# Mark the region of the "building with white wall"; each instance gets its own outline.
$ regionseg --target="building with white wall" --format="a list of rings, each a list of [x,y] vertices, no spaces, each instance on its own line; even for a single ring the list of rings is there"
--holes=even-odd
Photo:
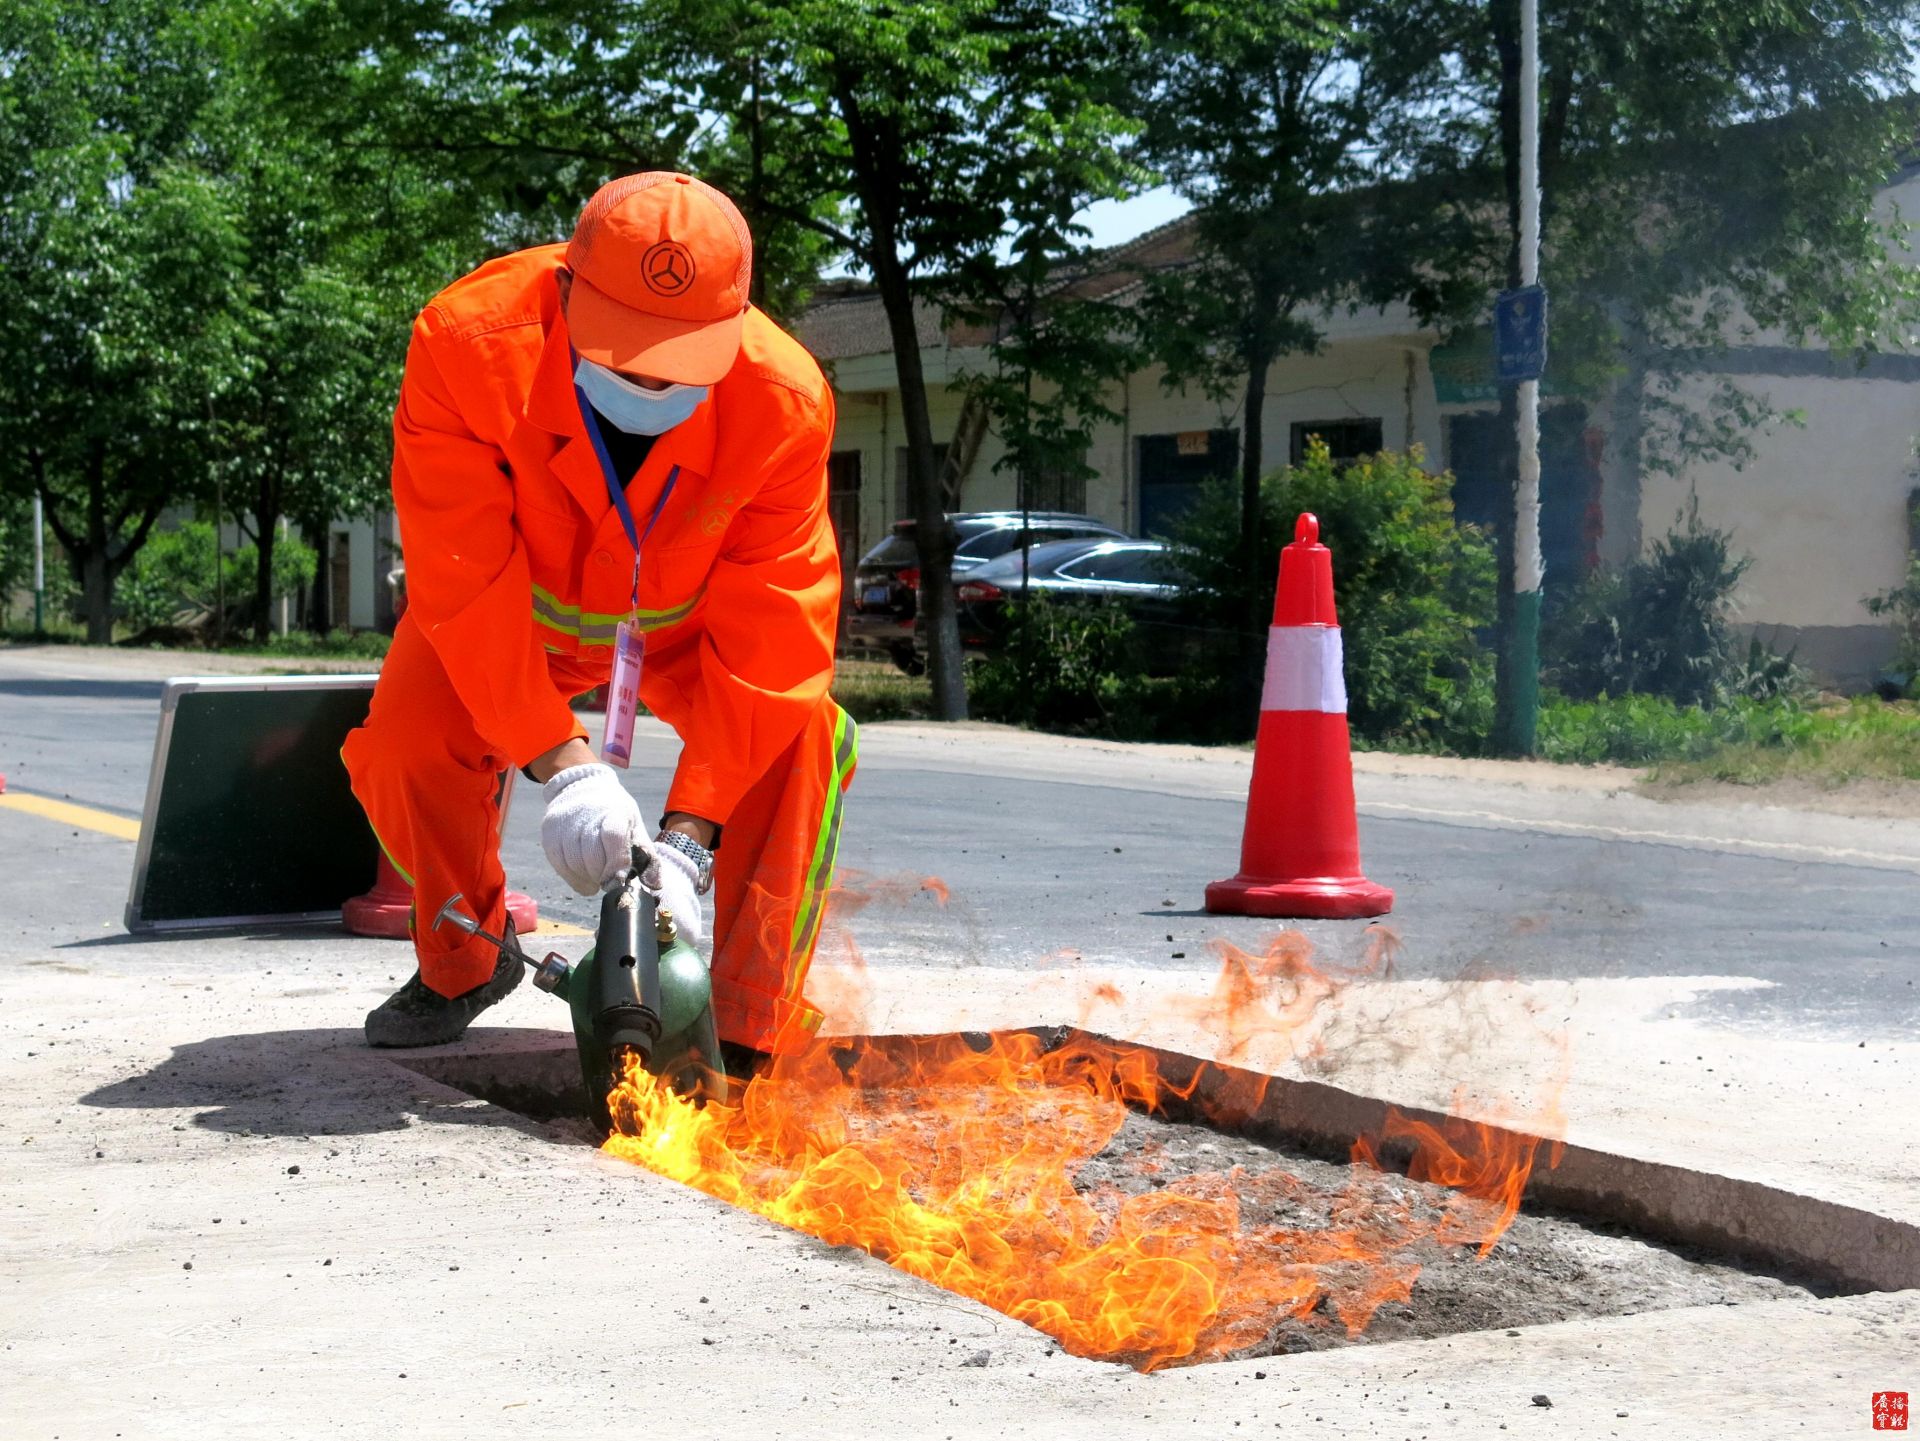
[[[1914,440],[1920,433],[1920,355],[1886,354],[1858,360],[1760,335],[1711,357],[1666,358],[1686,367],[1679,398],[1703,400],[1724,380],[1793,417],[1755,434],[1746,463],[1696,462],[1672,474],[1634,464],[1615,438],[1639,422],[1626,391],[1587,399],[1555,395],[1549,374],[1542,423],[1543,544],[1550,588],[1633,557],[1673,526],[1690,499],[1753,560],[1739,596],[1741,622],[1837,684],[1868,685],[1894,649],[1891,628],[1865,611],[1863,597],[1901,584],[1916,537],[1910,515],[1918,498]],[[1320,433],[1338,455],[1422,445],[1431,466],[1453,471],[1455,510],[1462,521],[1491,525],[1511,482],[1496,470],[1498,417],[1490,338],[1484,333],[1448,340],[1400,308],[1324,316],[1325,343],[1315,354],[1281,357],[1269,374],[1265,395],[1262,468],[1278,468],[1298,455],[1307,434]],[[1166,388],[1152,367],[1114,386],[1107,400],[1120,419],[1097,429],[1086,461],[1095,474],[1081,486],[1037,487],[1033,507],[1081,510],[1133,533],[1148,534],[1208,476],[1237,474],[1242,403]],[[884,314],[873,292],[843,284],[825,291],[794,328],[828,371],[839,407],[832,469],[835,513],[849,564],[908,512],[899,396]],[[917,317],[935,439],[954,436],[965,403],[959,377],[988,363],[981,337],[941,324],[930,306]],[[1016,507],[1019,487],[991,427],[962,481],[960,507],[974,510]],[[1896,176],[1882,204],[1920,214],[1920,166]],[[1137,264],[1142,248],[1170,256],[1184,243],[1178,222],[1124,249]]]

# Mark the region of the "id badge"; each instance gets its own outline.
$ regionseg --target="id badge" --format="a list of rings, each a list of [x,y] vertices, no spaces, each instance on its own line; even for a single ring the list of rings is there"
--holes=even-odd
[[[601,753],[602,762],[615,767],[627,768],[630,762],[645,648],[645,634],[630,621],[621,621],[616,630],[613,666],[609,684]]]

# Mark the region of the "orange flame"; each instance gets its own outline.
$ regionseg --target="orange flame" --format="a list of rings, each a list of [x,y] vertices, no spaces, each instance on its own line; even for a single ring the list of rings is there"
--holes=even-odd
[[[822,1041],[776,1062],[731,1103],[695,1107],[634,1067],[609,1100],[623,1130],[604,1144],[608,1152],[833,1244],[856,1246],[906,1272],[977,1300],[1056,1337],[1069,1352],[1152,1368],[1174,1361],[1215,1358],[1260,1342],[1280,1319],[1327,1310],[1357,1336],[1384,1302],[1408,1297],[1420,1268],[1408,1253],[1425,1242],[1490,1248],[1517,1210],[1538,1142],[1452,1117],[1443,1128],[1393,1115],[1382,1144],[1412,1147],[1410,1174],[1456,1188],[1454,1203],[1437,1219],[1423,1219],[1359,1166],[1322,1228],[1244,1227],[1245,1213],[1270,1208],[1300,1184],[1285,1171],[1208,1173],[1137,1195],[1074,1185],[1081,1168],[1112,1141],[1130,1106],[1152,1109],[1226,1080],[1232,1110],[1251,1115],[1268,1080],[1202,1063],[1180,1084],[1160,1075],[1156,1053],[1075,1033],[1054,1050],[1030,1032],[984,1036]],[[1304,1017],[1344,983],[1311,966],[1306,940],[1290,934],[1258,958],[1229,948],[1210,1006],[1231,1039]],[[1377,1153],[1365,1140],[1354,1147],[1355,1163],[1373,1164]]]

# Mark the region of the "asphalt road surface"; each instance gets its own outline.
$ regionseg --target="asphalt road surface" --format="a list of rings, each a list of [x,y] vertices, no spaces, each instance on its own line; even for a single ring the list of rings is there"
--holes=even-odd
[[[1721,976],[1758,978],[1771,986],[1707,992],[1686,1014],[1822,1037],[1907,1035],[1920,1017],[1915,938],[1920,935],[1920,883],[1912,871],[1820,860],[1784,860],[1726,850],[1370,815],[1360,825],[1367,873],[1398,892],[1391,924],[1402,939],[1401,976],[1505,975],[1530,978]],[[842,883],[873,898],[849,928],[873,959],[955,966],[1055,965],[1066,955],[1099,964],[1213,971],[1215,938],[1256,946],[1275,923],[1207,916],[1198,908],[1205,884],[1236,871],[1243,803],[1135,781],[1123,788],[1077,770],[1069,753],[1048,780],[1008,772],[989,733],[978,733],[965,768],[928,766],[886,743],[886,727],[873,727],[848,804],[841,851]],[[0,766],[12,790],[67,799],[121,816],[138,817],[151,758],[161,687],[157,680],[35,676],[14,665],[0,668]],[[127,841],[0,809],[0,963],[47,959],[70,947],[117,946],[134,848]],[[553,918],[590,926],[593,904],[568,892],[545,866],[538,847],[538,792],[521,780],[504,847],[510,876]],[[644,744],[627,781],[649,816],[661,804],[674,749],[657,738]],[[1303,927],[1334,960],[1357,959],[1368,943],[1362,923],[1308,923]],[[181,940],[118,951],[129,966],[161,967]],[[940,880],[951,896],[943,906],[921,880]]]

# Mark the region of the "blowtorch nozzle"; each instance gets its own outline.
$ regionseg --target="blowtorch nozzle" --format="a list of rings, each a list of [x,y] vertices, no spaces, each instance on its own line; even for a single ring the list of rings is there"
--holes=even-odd
[[[543,961],[536,961],[520,949],[515,939],[504,939],[485,930],[476,918],[456,908],[464,899],[463,893],[455,893],[443,905],[431,925],[436,930],[447,924],[468,936],[477,936],[493,945],[500,951],[524,961],[534,972],[534,983],[540,989],[550,992],[561,992],[570,974],[570,965],[563,957],[551,952]]]
[[[484,931],[477,919],[457,908],[464,899],[463,893],[454,893],[442,906],[432,922],[432,929],[437,930],[444,925],[450,925],[469,937],[477,935],[504,949],[504,941]]]

